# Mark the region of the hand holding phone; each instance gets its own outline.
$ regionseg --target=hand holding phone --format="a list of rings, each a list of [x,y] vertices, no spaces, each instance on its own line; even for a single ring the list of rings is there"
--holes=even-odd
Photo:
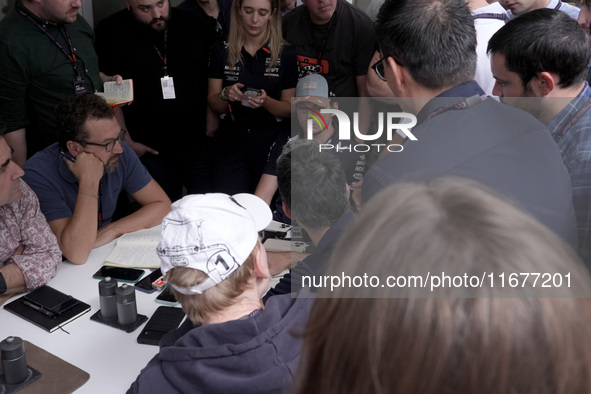
[[[245,87],[244,87],[240,90],[244,93],[243,94],[241,102],[242,105],[248,107],[252,107],[250,103],[251,99],[251,98],[255,98],[258,97],[262,95],[262,90],[253,88]]]

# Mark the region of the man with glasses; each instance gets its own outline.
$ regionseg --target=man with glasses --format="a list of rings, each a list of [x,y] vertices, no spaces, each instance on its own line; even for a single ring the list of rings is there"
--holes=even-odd
[[[25,179],[39,198],[41,209],[57,238],[63,254],[71,262],[77,264],[85,263],[92,248],[103,245],[126,233],[157,225],[170,210],[170,201],[162,189],[151,177],[129,146],[122,142],[126,132],[120,128],[113,111],[101,97],[93,94],[73,95],[58,106],[58,142],[39,152],[27,161]],[[119,194],[125,189],[142,207],[133,214],[113,222],[112,218]]]
[[[473,79],[476,65],[476,34],[472,16],[464,0],[397,0],[384,3],[377,18],[376,30],[382,58],[374,68],[382,74],[403,110],[416,116],[417,124],[412,131],[418,141],[403,141],[403,151],[389,154],[374,164],[364,176],[362,192],[362,205],[371,204],[371,197],[392,183],[422,181],[445,175],[463,176],[479,181],[522,207],[571,245],[576,246],[575,220],[569,176],[556,145],[543,125],[529,114],[489,98]]]

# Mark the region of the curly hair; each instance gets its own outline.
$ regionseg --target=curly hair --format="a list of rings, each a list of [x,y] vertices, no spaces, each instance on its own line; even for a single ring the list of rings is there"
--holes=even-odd
[[[72,95],[68,97],[56,107],[56,111],[58,123],[58,141],[62,150],[68,150],[66,145],[68,141],[83,141],[88,138],[88,134],[84,127],[86,120],[90,118],[101,119],[111,119],[115,117],[114,111],[106,102],[103,98],[92,93],[77,95]]]

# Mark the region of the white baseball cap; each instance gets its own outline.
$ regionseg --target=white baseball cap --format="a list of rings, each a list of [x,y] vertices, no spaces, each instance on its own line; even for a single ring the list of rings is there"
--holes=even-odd
[[[268,205],[260,198],[251,194],[244,193],[231,196],[223,193],[213,193],[209,194],[188,195],[172,204],[172,210],[162,221],[161,240],[157,248],[157,252],[161,260],[161,270],[163,274],[176,267],[185,267],[199,270],[210,276],[207,280],[190,288],[185,288],[170,284],[174,289],[184,294],[200,294],[227,278],[245,262],[252,252],[258,240],[258,232],[264,230],[272,220],[272,214]]]

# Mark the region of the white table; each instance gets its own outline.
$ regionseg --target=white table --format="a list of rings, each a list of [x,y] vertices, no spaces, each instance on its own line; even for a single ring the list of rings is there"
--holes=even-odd
[[[59,329],[50,333],[1,308],[0,313],[0,341],[11,335],[21,337],[89,373],[91,378],[75,392],[79,394],[96,393],[124,393],[136,378],[141,370],[158,351],[158,346],[137,344],[137,337],[145,324],[130,333],[89,320],[91,316],[100,309],[98,287],[99,280],[91,277],[102,265],[106,257],[115,246],[115,240],[109,244],[93,250],[86,265],[75,265],[64,261],[60,266],[56,276],[47,284],[92,306],[90,311],[63,327],[69,334]],[[154,300],[158,293],[147,294],[136,290],[137,312],[150,318],[159,305]],[[21,294],[11,299],[7,303],[13,300]]]

